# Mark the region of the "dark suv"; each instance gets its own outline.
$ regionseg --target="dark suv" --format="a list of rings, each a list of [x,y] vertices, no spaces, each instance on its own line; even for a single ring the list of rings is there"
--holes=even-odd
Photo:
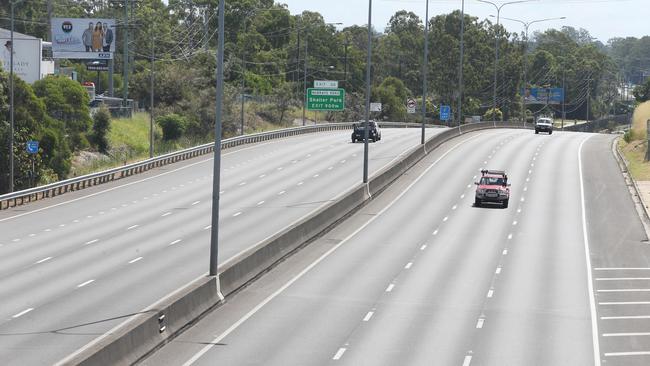
[[[368,135],[368,139],[374,142],[381,140],[381,130],[379,126],[376,121],[368,121],[369,130]],[[359,141],[363,141],[364,139],[365,127],[365,122],[361,122],[353,125],[353,131],[351,137],[352,143]]]

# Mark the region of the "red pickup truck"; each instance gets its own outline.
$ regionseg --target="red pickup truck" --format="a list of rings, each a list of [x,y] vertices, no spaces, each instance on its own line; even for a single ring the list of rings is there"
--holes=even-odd
[[[475,206],[479,207],[483,205],[483,203],[496,203],[500,204],[506,209],[508,206],[510,194],[510,185],[507,181],[508,179],[507,175],[504,171],[496,170],[489,170],[485,169],[480,171],[482,175],[480,181],[475,183],[477,186],[475,197]]]

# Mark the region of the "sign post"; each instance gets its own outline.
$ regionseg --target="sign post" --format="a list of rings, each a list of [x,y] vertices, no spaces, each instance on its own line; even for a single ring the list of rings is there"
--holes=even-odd
[[[451,110],[450,106],[445,105],[441,105],[440,108],[440,118],[441,120],[446,122],[447,121],[450,119],[451,111]]]
[[[35,185],[35,165],[34,154],[37,154],[39,149],[39,142],[34,140],[29,140],[26,144],[26,150],[31,156],[31,161],[32,165],[30,173],[30,187],[36,186]]]

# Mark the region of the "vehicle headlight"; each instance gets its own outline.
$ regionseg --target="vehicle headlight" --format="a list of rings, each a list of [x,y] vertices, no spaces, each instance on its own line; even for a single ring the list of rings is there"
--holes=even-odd
[[[505,191],[501,191],[500,190],[499,195],[503,196],[507,196],[508,194],[509,193]]]
[[[479,189],[481,188],[477,189],[477,193],[479,194],[483,194],[485,193],[485,189]]]

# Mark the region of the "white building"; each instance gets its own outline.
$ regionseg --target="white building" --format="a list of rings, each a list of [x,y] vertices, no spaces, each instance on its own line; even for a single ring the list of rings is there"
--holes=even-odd
[[[54,74],[54,61],[51,57],[51,42],[42,42],[42,39],[20,33],[14,31],[13,37],[15,46],[11,47],[11,31],[0,27],[0,61],[3,71],[10,72],[10,63],[12,47],[14,52],[13,69],[15,74],[26,82],[31,84],[49,74]]]

